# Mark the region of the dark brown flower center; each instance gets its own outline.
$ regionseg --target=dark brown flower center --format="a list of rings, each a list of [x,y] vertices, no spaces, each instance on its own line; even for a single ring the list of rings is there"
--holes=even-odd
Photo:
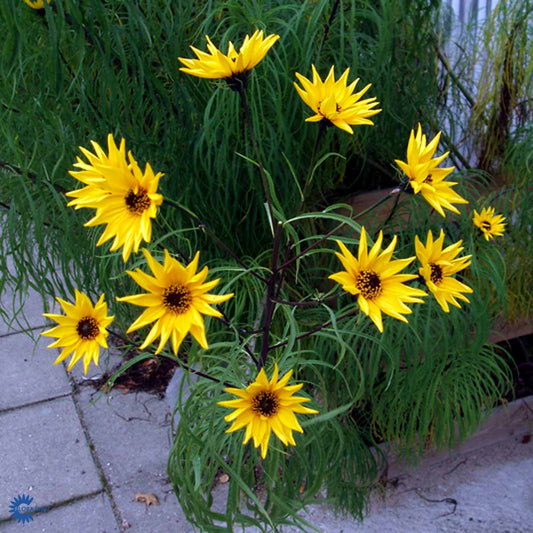
[[[147,193],[147,191],[141,188],[136,194],[131,188],[125,196],[125,202],[128,209],[131,213],[137,215],[141,215],[145,211],[151,206],[151,201]]]
[[[98,321],[94,318],[89,316],[85,316],[79,320],[76,326],[76,330],[80,338],[84,340],[94,340],[98,336],[99,332]]]
[[[378,274],[371,270],[363,270],[358,275],[355,283],[356,287],[364,298],[369,300],[373,300],[381,294],[382,290],[382,283],[380,278]]]
[[[322,100],[319,100],[317,104],[317,112],[326,118],[327,118],[325,114],[322,112],[321,108]],[[341,112],[342,108],[339,103],[336,102],[335,104],[337,113]]]
[[[481,224],[480,223],[482,229],[488,232],[490,232],[492,227],[491,223],[487,221],[482,221]]]
[[[429,265],[431,270],[430,279],[430,281],[434,283],[435,285],[439,284],[442,280],[443,278],[443,274],[442,269],[440,265],[434,263],[430,263]]]
[[[191,304],[192,298],[190,291],[186,287],[178,283],[177,284],[173,284],[166,288],[163,293],[163,298],[164,306],[170,311],[176,314],[181,314],[186,312],[189,308]]]
[[[433,175],[429,174],[428,175],[423,181],[423,183],[426,183],[431,184],[433,181],[432,176]]]
[[[262,391],[255,396],[252,401],[252,410],[261,415],[267,417],[273,416],[278,412],[279,408],[279,401],[277,396],[275,393],[267,391]]]

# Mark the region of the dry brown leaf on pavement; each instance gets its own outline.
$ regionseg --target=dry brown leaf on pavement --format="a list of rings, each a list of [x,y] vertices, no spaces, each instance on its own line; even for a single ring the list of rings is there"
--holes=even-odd
[[[154,505],[160,505],[159,501],[156,495],[152,493],[136,493],[135,496],[135,501],[141,502],[146,504],[147,507],[153,504]]]

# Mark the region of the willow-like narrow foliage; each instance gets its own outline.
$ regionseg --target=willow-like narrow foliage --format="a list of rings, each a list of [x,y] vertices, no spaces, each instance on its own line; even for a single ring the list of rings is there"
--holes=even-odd
[[[533,37],[533,26],[531,22],[533,14],[533,6],[530,0],[509,0],[506,2],[496,3],[481,27],[474,27],[468,30],[478,38],[472,39],[467,33],[459,38],[461,42],[469,42],[470,53],[460,53],[457,70],[465,68],[471,75],[467,82],[473,89],[473,105],[469,108],[465,118],[465,144],[473,146],[476,166],[493,174],[500,184],[514,182],[514,176],[505,177],[502,166],[505,152],[514,145],[513,137],[521,130],[530,128],[533,105],[530,96],[533,90],[533,57],[530,44]],[[462,52],[466,48],[461,46]]]
[[[468,69],[446,71],[440,67],[443,46],[435,50],[435,33],[446,40],[440,0],[248,1],[159,0],[154,10],[139,2],[57,1],[37,13],[20,0],[0,1],[3,34],[0,57],[0,110],[0,208],[3,212],[0,245],[0,287],[16,291],[0,310],[11,321],[23,323],[20,307],[29,288],[39,291],[46,303],[51,295],[67,300],[76,292],[107,296],[113,328],[121,331],[127,347],[140,352],[126,366],[152,356],[172,358],[198,374],[184,377],[176,410],[179,415],[168,464],[168,475],[188,520],[202,531],[234,531],[250,527],[269,532],[288,525],[312,532],[303,508],[321,501],[361,519],[370,491],[385,469],[378,441],[393,441],[406,453],[421,453],[427,443],[446,448],[469,435],[509,385],[509,363],[486,342],[503,309],[519,301],[514,317],[530,310],[531,250],[523,236],[532,228],[528,130],[508,136],[521,162],[506,166],[505,173],[520,175],[512,194],[480,199],[479,188],[489,176],[468,168],[469,155],[459,141],[467,131],[460,115],[471,108],[455,97]],[[514,216],[498,246],[485,246],[463,205],[449,201],[460,213],[436,223],[429,210],[416,207],[422,193],[400,202],[383,229],[383,241],[393,241],[395,249],[365,246],[367,268],[372,254],[378,280],[412,255],[415,236],[443,230],[454,244],[461,239],[472,264],[454,276],[475,291],[467,294],[470,303],[447,314],[430,294],[420,306],[401,299],[418,286],[418,266],[407,272],[409,281],[393,284],[401,296],[390,295],[375,309],[379,287],[371,271],[358,282],[373,321],[357,310],[356,298],[325,279],[330,273],[355,278],[358,257],[342,254],[349,264],[342,274],[333,251],[337,238],[350,250],[360,246],[361,218],[337,198],[354,192],[397,184],[391,162],[406,150],[405,128],[419,122],[443,133],[438,141],[457,169],[456,190],[475,206],[490,205]],[[66,208],[65,193],[72,190],[72,163],[89,139],[103,139],[112,131],[121,173],[134,172],[119,139],[126,139],[137,161],[147,161],[166,173],[154,193],[171,201],[154,202],[158,216],[150,219],[150,254],[157,272],[143,267],[144,257],[130,254],[131,269],[145,288],[124,272],[123,249],[96,246],[104,228],[84,227],[87,211]],[[263,355],[266,369],[294,369],[294,379],[302,388],[320,413],[297,417],[303,433],[290,429],[296,446],[272,436],[266,455],[242,443],[247,426],[227,434],[224,388],[244,390],[256,379]],[[214,295],[202,269],[191,269],[187,287],[172,284],[162,256],[165,249],[185,270],[198,249],[220,291]],[[208,46],[204,73],[223,75],[207,83],[179,70],[193,45],[201,49],[205,34],[218,49]],[[358,127],[347,119],[346,102],[359,111],[382,112],[369,117],[375,127]],[[105,146],[101,155],[89,147],[102,173],[82,187],[96,186],[111,159]],[[265,191],[256,178],[261,162],[273,207],[266,216]],[[320,84],[338,92],[323,105],[316,100]],[[526,126],[530,105],[521,97],[520,118]],[[521,87],[527,88],[529,80],[526,67],[517,70]],[[350,74],[369,90],[354,102],[357,91]],[[400,320],[382,319],[383,333],[375,326],[391,308]],[[196,301],[194,318],[184,313],[188,297]],[[294,80],[316,108],[306,105],[294,85]],[[99,210],[92,192],[86,199],[86,208]],[[216,488],[221,471],[229,475],[227,486]],[[313,87],[312,66],[325,77]],[[127,335],[126,330],[143,316],[144,325]],[[295,74],[310,75],[308,92]],[[280,228],[273,254],[271,226]],[[321,119],[316,129],[304,121],[312,115]],[[246,117],[242,105],[242,80],[246,82]],[[302,195],[315,212],[300,210]],[[117,217],[110,226],[127,233]],[[509,38],[508,25],[501,25],[502,39]],[[338,118],[343,128],[324,128]],[[213,505],[222,496],[223,514]],[[225,298],[235,295],[224,303],[201,297]],[[136,298],[127,306],[115,298]],[[249,135],[253,128],[257,142],[256,151]],[[518,284],[505,288],[505,276]],[[128,195],[122,190],[122,209]]]

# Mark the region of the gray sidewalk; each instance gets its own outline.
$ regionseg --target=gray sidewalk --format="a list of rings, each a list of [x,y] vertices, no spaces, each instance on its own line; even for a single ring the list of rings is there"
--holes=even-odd
[[[54,533],[153,532],[192,532],[193,528],[185,520],[166,474],[166,463],[171,444],[170,421],[171,410],[165,400],[149,394],[124,394],[118,389],[94,402],[99,394],[90,384],[90,378],[105,371],[105,354],[100,369],[91,367],[91,375],[83,376],[81,363],[67,374],[64,364],[52,365],[59,351],[45,348],[53,339],[42,337],[36,342],[16,324],[9,327],[0,320],[0,353],[2,373],[2,385],[0,395],[0,448],[3,452],[0,479],[0,532],[45,531]],[[10,502],[20,495],[33,497],[30,507],[47,508],[45,512],[33,514],[33,521],[22,523],[10,516]],[[21,326],[34,328],[30,333],[37,338],[45,323],[38,297],[30,294],[25,306],[26,323]],[[154,493],[160,505],[148,505],[135,499],[137,493]],[[8,295],[2,295],[2,305],[8,310],[11,303]]]
[[[0,532],[103,533],[126,531],[134,533],[193,532],[192,526],[186,522],[166,475],[166,462],[171,443],[170,420],[171,409],[167,402],[154,395],[114,391],[94,402],[98,394],[89,383],[91,376],[99,375],[106,368],[94,369],[86,379],[79,363],[69,375],[63,365],[52,365],[58,351],[45,348],[51,339],[42,337],[36,344],[19,326],[0,323],[0,352],[2,375],[0,398],[0,447],[2,454],[0,481]],[[380,532],[402,533],[461,532],[516,533],[533,532],[533,445],[527,438],[533,430],[533,402],[519,401],[509,409],[501,409],[477,435],[456,452],[430,458],[418,469],[408,474],[395,466],[398,483],[388,488],[385,502],[376,497],[364,524],[338,517],[321,505],[311,508],[306,518],[322,532]],[[19,495],[33,496],[32,507],[46,508],[44,512],[34,514],[32,523],[20,523],[10,516],[9,503]],[[39,300],[31,293],[25,307],[26,324],[36,338],[44,325]],[[154,493],[161,505],[147,505],[134,499],[137,493]],[[2,295],[2,305],[9,306],[9,295]]]

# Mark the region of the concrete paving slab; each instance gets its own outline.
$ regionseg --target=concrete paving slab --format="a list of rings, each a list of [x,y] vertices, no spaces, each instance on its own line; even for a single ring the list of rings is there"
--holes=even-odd
[[[53,508],[45,512],[32,515],[33,521],[22,524],[13,519],[0,524],[0,532],[5,533],[40,533],[44,532],[55,533],[109,533],[121,531],[114,516],[107,494],[103,492],[97,495],[81,499],[59,507]],[[42,506],[36,497],[31,505],[38,507]]]
[[[18,295],[14,295],[12,288],[6,287],[0,297],[0,306],[6,316],[0,315],[0,335],[43,326],[48,322],[43,315],[43,306],[41,296],[31,288],[25,296]]]
[[[495,443],[503,440],[507,440],[511,437],[522,436],[525,430],[533,433],[533,396],[529,396],[492,409],[488,418],[477,432],[470,438],[456,448],[455,453],[461,454],[470,452],[485,446],[488,443]]]
[[[128,531],[144,533],[167,531],[178,531],[182,533],[193,533],[193,528],[187,522],[175,496],[166,473],[166,465],[171,445],[170,426],[170,411],[164,399],[146,393],[124,394],[119,390],[113,391],[107,396],[102,397],[92,404],[99,394],[88,387],[79,391],[78,398],[84,421],[110,487],[113,499],[124,522],[131,526]],[[137,493],[153,493],[158,498],[160,505],[147,505],[134,499]]]
[[[0,294],[0,309],[4,312],[0,314],[0,335],[43,326],[48,322],[42,315],[43,311],[43,301],[41,295],[29,286],[25,292],[18,290],[11,284],[6,284]],[[2,257],[2,267],[7,268],[7,271],[18,280],[17,270],[14,264],[12,255],[6,257]],[[53,298],[48,299],[48,308],[50,312],[58,312],[59,306]],[[2,220],[0,216],[0,240],[2,237]]]
[[[0,294],[0,309],[3,311],[0,314],[0,335],[43,326],[47,323],[47,319],[43,315],[43,303],[41,295],[30,287],[26,292],[22,293],[10,284],[6,284]],[[9,256],[6,260],[8,270],[14,272],[13,261]],[[54,300],[48,303],[55,310],[59,306]]]
[[[94,463],[72,399],[67,397],[24,407],[0,413],[0,450],[2,450],[2,464],[0,480],[0,519],[9,517],[8,503],[15,495],[32,493],[38,501],[38,505],[44,506],[100,491],[103,487]]]
[[[112,392],[92,404],[98,394],[89,387],[79,391],[78,401],[83,414],[84,423],[90,435],[108,481],[113,485],[125,483],[143,474],[150,476],[165,476],[167,459],[171,446],[170,421],[170,413],[165,401],[157,396],[144,393],[124,394],[118,390]]]
[[[165,398],[168,408],[171,413],[177,408],[177,403],[181,393],[182,402],[186,401],[190,395],[191,386],[197,381],[197,377],[193,374],[184,370],[180,367],[177,367],[170,381],[167,386],[165,393]],[[176,429],[179,422],[180,416],[176,410],[173,421],[174,423],[174,430]],[[193,368],[197,369],[197,365],[193,365]]]
[[[384,499],[376,494],[371,500],[370,511],[361,524],[350,518],[335,517],[334,513],[324,506],[311,506],[303,516],[321,532],[376,533],[524,533],[533,531],[533,491],[530,474],[533,470],[533,443],[524,441],[523,437],[516,436],[468,454],[457,454],[437,464],[426,465],[403,474],[394,488],[388,488]],[[297,533],[297,528],[283,528],[283,533]]]
[[[58,350],[45,348],[53,339],[41,337],[36,343],[24,332],[11,335],[0,337],[0,360],[2,368],[2,386],[0,392],[0,410],[11,408],[71,393],[71,387],[62,365],[52,365],[59,354]]]

